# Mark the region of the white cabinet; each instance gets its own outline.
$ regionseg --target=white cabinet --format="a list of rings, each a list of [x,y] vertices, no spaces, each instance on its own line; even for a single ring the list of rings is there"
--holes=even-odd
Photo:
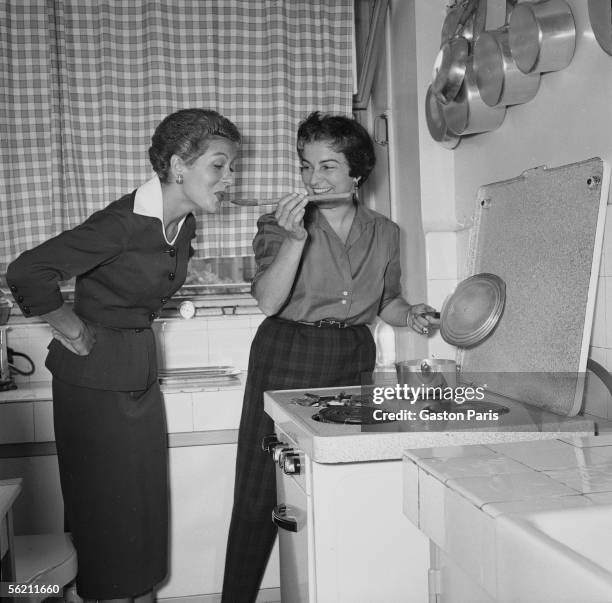
[[[236,450],[236,444],[215,445],[170,448],[171,536],[170,578],[158,592],[158,598],[183,597],[221,592],[224,569],[226,543],[232,507]],[[279,588],[278,553],[275,547],[261,588]]]

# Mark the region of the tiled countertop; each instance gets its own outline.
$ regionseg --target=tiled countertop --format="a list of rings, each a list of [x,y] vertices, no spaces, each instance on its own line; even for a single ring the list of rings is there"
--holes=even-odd
[[[568,434],[549,440],[406,450],[404,454],[404,514],[442,550],[495,600],[512,600],[508,583],[501,579],[498,570],[509,565],[504,552],[500,547],[499,535],[511,520],[535,512],[552,510],[559,511],[599,505],[612,505],[612,434],[597,436],[573,436]],[[572,600],[568,590],[569,599],[543,598],[538,601]],[[559,577],[559,590],[563,579]]]

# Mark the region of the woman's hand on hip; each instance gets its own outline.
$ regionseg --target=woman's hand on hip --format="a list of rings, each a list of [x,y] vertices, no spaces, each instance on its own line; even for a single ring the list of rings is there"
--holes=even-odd
[[[303,220],[305,212],[305,208],[308,201],[305,195],[297,193],[293,193],[283,197],[279,202],[275,212],[275,217],[279,226],[284,229],[289,237],[297,241],[302,241],[307,237],[307,232],[304,227]]]
[[[96,340],[94,333],[86,323],[82,322],[82,324],[79,333],[76,337],[72,338],[69,337],[55,328],[52,328],[53,337],[59,341],[62,345],[75,354],[84,356],[89,354]]]

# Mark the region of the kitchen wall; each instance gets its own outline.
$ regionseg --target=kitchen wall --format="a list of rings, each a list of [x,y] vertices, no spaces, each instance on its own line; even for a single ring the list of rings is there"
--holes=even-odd
[[[265,317],[254,308],[252,314],[209,316],[188,320],[178,319],[156,320],[154,326],[157,336],[160,367],[167,368],[175,368],[214,365],[232,366],[246,371],[251,342],[260,323]],[[32,376],[15,375],[16,384],[51,380],[51,375],[44,365],[48,344],[51,339],[50,327],[44,323],[32,322],[13,324],[8,334],[9,347],[26,354],[35,362],[36,370]],[[15,358],[15,364],[19,367],[27,368],[27,363],[19,358]]]
[[[537,96],[530,103],[509,107],[503,125],[497,131],[464,138],[454,151],[446,150],[435,143],[428,134],[424,111],[424,98],[431,76],[433,63],[439,48],[440,32],[447,2],[443,0],[420,1],[410,0],[414,5],[417,26],[416,31],[421,209],[426,243],[428,299],[438,307],[457,282],[463,278],[467,244],[477,191],[481,185],[518,176],[526,169],[541,165],[558,166],[598,156],[612,164],[612,58],[601,49],[593,36],[589,21],[587,3],[583,0],[569,0],[577,30],[575,55],[569,66],[561,71],[543,74]],[[590,351],[590,356],[612,371],[612,211],[608,208]],[[612,418],[612,406],[609,395],[597,379],[591,378],[586,397],[586,410],[601,417]],[[437,336],[430,341],[430,354],[447,356],[455,351]],[[391,10],[397,9],[397,3],[392,3]]]

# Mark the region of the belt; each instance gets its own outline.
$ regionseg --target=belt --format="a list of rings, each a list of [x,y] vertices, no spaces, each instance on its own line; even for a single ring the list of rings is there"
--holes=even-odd
[[[343,329],[350,326],[346,322],[340,321],[333,319],[324,319],[313,322],[297,321],[300,324],[322,328],[334,328]]]

